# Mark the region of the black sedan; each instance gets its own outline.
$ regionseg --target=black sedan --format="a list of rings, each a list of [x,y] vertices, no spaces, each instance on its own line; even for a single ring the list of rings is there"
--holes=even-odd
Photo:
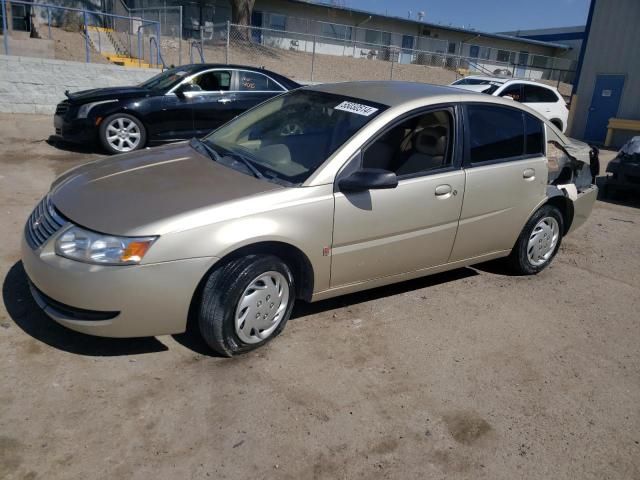
[[[66,141],[77,143],[91,143],[99,141],[109,153],[122,153],[142,148],[147,145],[170,142],[204,135],[223,124],[240,113],[274,96],[299,87],[297,83],[279,74],[262,69],[233,65],[199,64],[169,69],[134,87],[120,87],[96,89],[66,94],[68,99],[57,105],[54,120],[56,135]]]

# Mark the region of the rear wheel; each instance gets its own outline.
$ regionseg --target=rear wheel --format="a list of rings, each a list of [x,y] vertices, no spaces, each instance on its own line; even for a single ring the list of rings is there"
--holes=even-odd
[[[531,217],[523,229],[508,259],[508,263],[514,273],[525,275],[535,274],[547,267],[555,256],[560,246],[564,229],[563,217],[559,209],[552,205],[544,205]]]
[[[124,153],[139,149],[144,147],[146,143],[146,130],[141,121],[134,116],[122,113],[117,113],[104,119],[100,125],[99,132],[100,141],[105,149],[111,153]]]
[[[276,336],[284,329],[293,307],[295,296],[295,289],[293,276],[288,266],[277,257],[270,255],[250,255],[227,262],[212,272],[204,285],[199,315],[199,325],[201,334],[208,345],[214,350],[224,356],[231,356],[247,352],[263,345]]]

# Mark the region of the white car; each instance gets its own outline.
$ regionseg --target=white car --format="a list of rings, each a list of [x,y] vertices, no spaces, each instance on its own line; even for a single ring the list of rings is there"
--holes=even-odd
[[[509,97],[534,109],[547,118],[564,133],[566,129],[568,116],[568,109],[565,101],[556,88],[537,82],[524,80],[485,76],[467,76],[450,84],[461,89],[479,92],[501,97]]]

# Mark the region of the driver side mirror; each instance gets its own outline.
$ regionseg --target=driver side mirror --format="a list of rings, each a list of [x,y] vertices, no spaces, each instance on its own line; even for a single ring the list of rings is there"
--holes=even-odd
[[[396,188],[398,184],[398,180],[395,173],[384,169],[367,168],[363,168],[340,180],[338,184],[340,191],[345,192],[358,192],[377,189],[389,189]]]

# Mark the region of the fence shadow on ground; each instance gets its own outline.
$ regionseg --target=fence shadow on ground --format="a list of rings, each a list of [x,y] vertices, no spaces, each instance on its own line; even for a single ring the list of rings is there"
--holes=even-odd
[[[48,317],[37,305],[30,292],[28,280],[21,261],[12,266],[4,279],[2,293],[5,307],[10,317],[16,325],[33,338],[57,349],[76,354],[90,356],[117,356],[158,352],[168,350],[166,346],[154,337],[133,339],[118,339],[95,337],[72,331],[58,324]]]

